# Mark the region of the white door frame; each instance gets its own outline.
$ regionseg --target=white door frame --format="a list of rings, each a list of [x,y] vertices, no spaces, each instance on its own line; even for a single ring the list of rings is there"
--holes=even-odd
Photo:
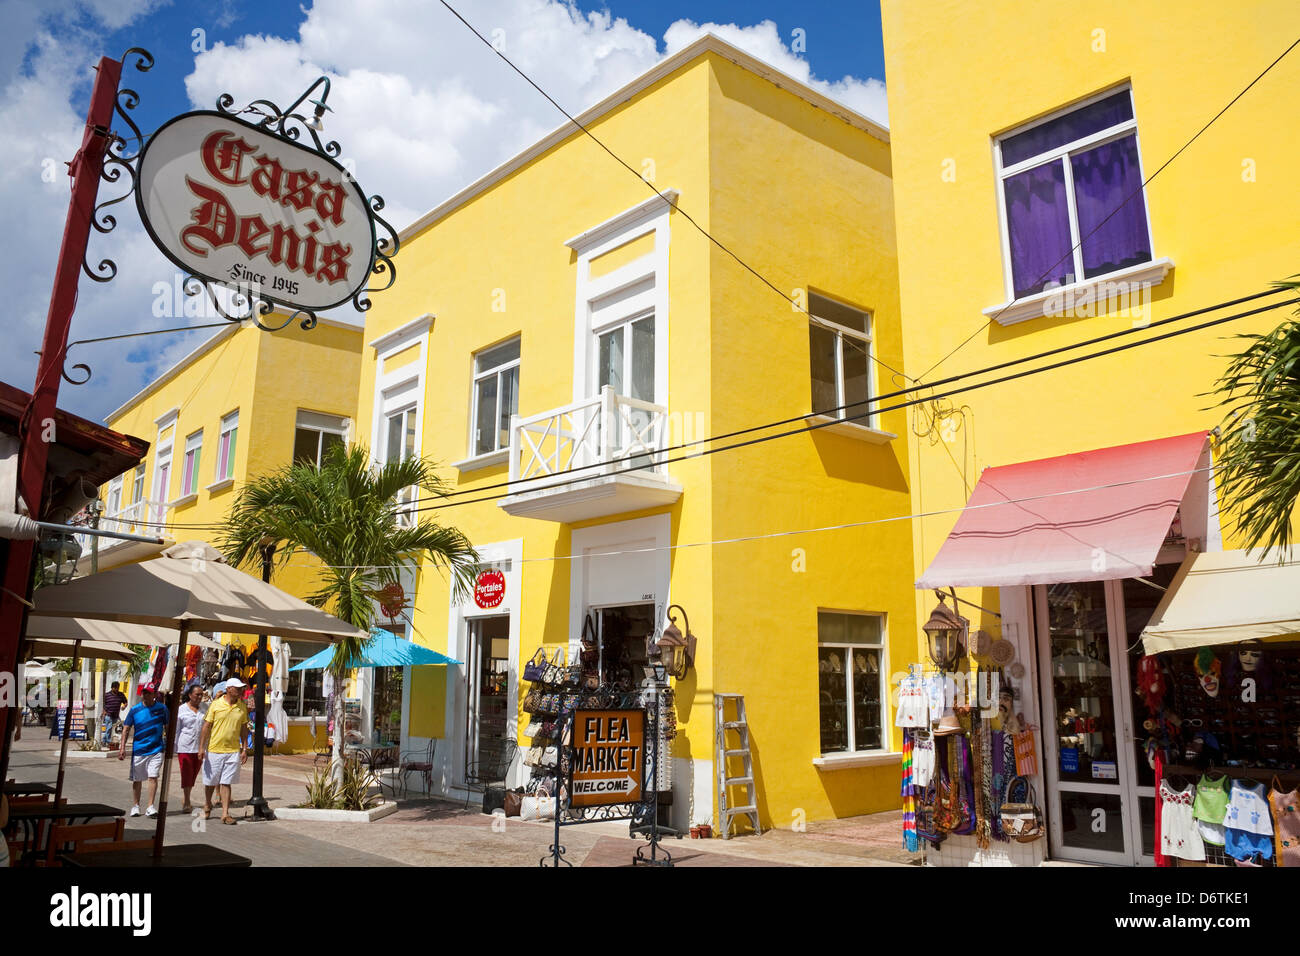
[[[1122,580],[1103,581],[1111,687],[1115,708],[1117,785],[1070,782],[1061,783],[1046,585],[1036,585],[1034,607],[1039,662],[1039,688],[1042,718],[1047,811],[1049,822],[1049,847],[1053,858],[1075,861],[1126,866],[1138,865],[1142,858],[1140,818],[1132,744],[1134,734],[1122,592]],[[1060,798],[1062,791],[1117,795],[1121,802],[1121,822],[1125,850],[1118,852],[1083,849],[1064,845]]]

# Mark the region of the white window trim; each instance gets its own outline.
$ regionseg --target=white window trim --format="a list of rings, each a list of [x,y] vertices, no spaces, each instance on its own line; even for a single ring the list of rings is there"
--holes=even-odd
[[[878,644],[847,642],[823,642],[820,638],[820,621],[818,621],[818,648],[866,648],[880,651],[879,670],[877,675],[881,726],[881,746],[875,748],[853,749],[843,752],[823,753],[813,761],[818,768],[837,769],[850,765],[859,758],[884,758],[894,756],[888,748],[892,731],[889,723],[888,690],[888,616],[885,612],[857,611],[819,607],[817,611],[819,619],[822,614],[831,614],[877,618],[880,623],[880,638]],[[849,745],[855,745],[855,704],[853,691],[855,686],[851,655],[845,656],[846,693],[848,706],[847,728]],[[820,701],[818,732],[820,736]],[[865,761],[857,765],[872,765]]]
[[[228,459],[229,474],[224,474],[220,472],[221,458],[221,447],[226,434],[239,428],[239,409],[236,409],[222,417],[219,428],[216,450],[214,457],[214,484],[224,481],[233,480],[235,471],[235,459],[238,453],[238,438],[236,434],[235,454]]]
[[[416,455],[421,453],[424,424],[424,396],[430,332],[435,315],[427,313],[374,340],[370,344],[376,353],[376,375],[371,430],[371,457],[374,464],[382,465],[384,458],[383,444],[386,440],[385,419],[404,407],[413,405],[416,410]],[[418,343],[419,353],[415,362],[404,364],[390,371],[386,367],[388,360]]]
[[[297,430],[306,430],[316,432],[318,436],[316,456],[318,467],[321,459],[323,438],[319,437],[328,434],[339,436],[346,444],[351,428],[351,421],[348,417],[298,408],[295,418],[295,445]],[[339,424],[318,422],[302,422],[303,415],[334,420]]]
[[[110,481],[105,500],[105,506],[106,514],[110,517],[120,511],[123,506],[122,501],[124,490],[124,476],[120,475]],[[112,505],[113,498],[116,493],[117,499],[116,506]]]
[[[655,320],[655,385],[654,404],[668,407],[669,281],[669,216],[679,194],[676,190],[666,190],[658,196],[636,205],[565,243],[577,252],[576,277],[573,400],[577,402],[596,396],[598,333],[642,313],[652,312]],[[654,236],[654,250],[604,276],[592,278],[591,262],[601,256],[648,234]],[[593,313],[593,303],[643,282],[648,278],[653,280],[653,289],[629,297],[615,314],[601,317],[598,328]]]
[[[825,293],[809,291],[809,297],[813,295],[866,315],[866,333],[842,325],[814,314],[809,310],[809,321],[837,334],[836,363],[836,409],[846,405],[843,363],[843,336],[848,336],[864,344],[867,358],[868,402],[873,401],[879,392],[872,347],[874,343],[872,331],[875,315],[873,311],[844,301]],[[882,444],[898,436],[878,429],[878,414],[873,410],[865,420],[845,421],[842,412],[836,415],[817,414],[815,408],[811,417],[814,422],[830,420],[849,427],[855,431],[847,431],[830,425],[826,430],[862,438],[873,443]],[[853,434],[857,429],[870,434],[860,436]]]
[[[477,395],[480,381],[495,377],[499,378],[504,371],[521,368],[522,350],[522,335],[514,335],[478,350],[471,357],[471,380],[469,430],[467,456],[462,463],[468,463],[499,456],[502,462],[508,459],[510,448],[509,437],[504,445],[480,454],[475,453],[478,425],[478,406]],[[481,372],[473,371],[479,355],[515,341],[520,342],[520,358],[491,367]],[[500,420],[501,400],[501,390],[498,382],[497,399],[497,420]],[[518,377],[515,398],[518,404]],[[518,407],[512,417],[518,414]],[[482,463],[475,467],[483,467]]]
[[[992,145],[996,197],[1002,255],[1005,300],[1003,304],[984,309],[983,314],[1005,326],[1045,315],[1047,302],[1061,289],[1049,289],[1019,298],[1015,297],[1004,186],[1005,180],[1009,177],[1052,161],[1060,162],[1070,154],[1134,134],[1138,155],[1138,173],[1140,181],[1145,182],[1136,105],[1130,83],[1125,83],[1091,95],[1017,126],[994,137]],[[1128,92],[1133,114],[1131,119],[1062,145],[1010,166],[1002,165],[1002,143],[1014,136],[1112,96],[1121,91]],[[1105,282],[1160,283],[1174,265],[1168,258],[1156,260],[1150,208],[1145,188],[1142,197],[1145,209],[1149,248],[1152,252],[1152,261],[1100,276],[1083,279],[1082,246],[1079,233],[1071,163],[1063,162],[1067,206],[1072,246],[1072,272],[1076,281],[1065,287],[1080,294]]]
[[[159,502],[167,502],[172,475],[173,455],[173,441],[169,441],[157,448],[154,458],[153,493],[153,500]],[[167,481],[165,487],[160,487],[160,480],[165,463],[167,470]]]
[[[204,431],[201,429],[186,437],[182,459],[182,499],[196,495],[199,488],[199,480],[198,467],[195,467],[191,473],[189,486],[186,485],[185,470],[191,453],[196,453],[198,460],[196,465],[201,466]],[[183,500],[177,503],[184,503]]]

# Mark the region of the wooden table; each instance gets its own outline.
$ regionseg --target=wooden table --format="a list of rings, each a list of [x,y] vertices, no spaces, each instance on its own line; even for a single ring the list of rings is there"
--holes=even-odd
[[[162,857],[154,857],[152,848],[138,849],[106,850],[97,852],[61,854],[60,859],[67,866],[81,868],[145,868],[168,867],[197,868],[227,868],[252,866],[250,859],[208,844],[178,844],[164,846]]]
[[[43,783],[31,783],[10,782],[3,784],[3,794],[10,796],[24,796],[51,795],[55,794],[55,788],[51,785]]]
[[[36,844],[41,822],[63,820],[88,822],[93,819],[102,817],[113,818],[122,817],[125,811],[121,808],[95,803],[69,803],[58,807],[53,802],[45,804],[11,806],[10,811],[10,824],[18,823],[22,825],[24,834],[22,853],[22,859],[26,861],[41,853],[45,849]]]

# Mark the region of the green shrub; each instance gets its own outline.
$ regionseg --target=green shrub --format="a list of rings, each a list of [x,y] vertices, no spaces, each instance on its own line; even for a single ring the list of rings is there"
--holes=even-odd
[[[338,804],[338,790],[330,775],[328,768],[317,768],[306,782],[307,800],[303,806],[316,809],[335,809]]]

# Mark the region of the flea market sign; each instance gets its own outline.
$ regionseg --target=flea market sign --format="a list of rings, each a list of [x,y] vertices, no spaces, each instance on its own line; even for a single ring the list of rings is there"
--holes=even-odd
[[[215,111],[194,111],[177,116],[160,126],[141,150],[135,172],[135,198],[144,226],[157,246],[170,260],[190,275],[184,287],[191,295],[205,289],[217,311],[234,322],[252,318],[262,328],[280,328],[302,314],[304,329],[316,324],[315,312],[351,302],[359,312],[371,306],[366,294],[388,288],[395,279],[396,232],[378,213],[385,206],[380,196],[367,196],[338,158],[342,148],[319,137],[330,82],[323,76],[285,111],[262,99],[241,110],[232,110],[233,97],[222,95]],[[259,320],[277,306],[293,314],[282,325],[266,326]],[[299,111],[307,101],[317,108],[310,121]],[[243,120],[245,113],[262,117],[257,123]],[[307,98],[323,88],[317,100]],[[220,287],[232,295],[217,296]]]
[[[607,710],[576,710],[573,724],[573,748],[570,792],[571,806],[576,807],[637,803],[642,800],[645,772],[645,711],[630,709],[611,709]]]
[[[480,608],[488,609],[498,607],[503,601],[506,584],[504,574],[498,570],[492,569],[481,572],[475,580],[474,593],[475,604]]]

